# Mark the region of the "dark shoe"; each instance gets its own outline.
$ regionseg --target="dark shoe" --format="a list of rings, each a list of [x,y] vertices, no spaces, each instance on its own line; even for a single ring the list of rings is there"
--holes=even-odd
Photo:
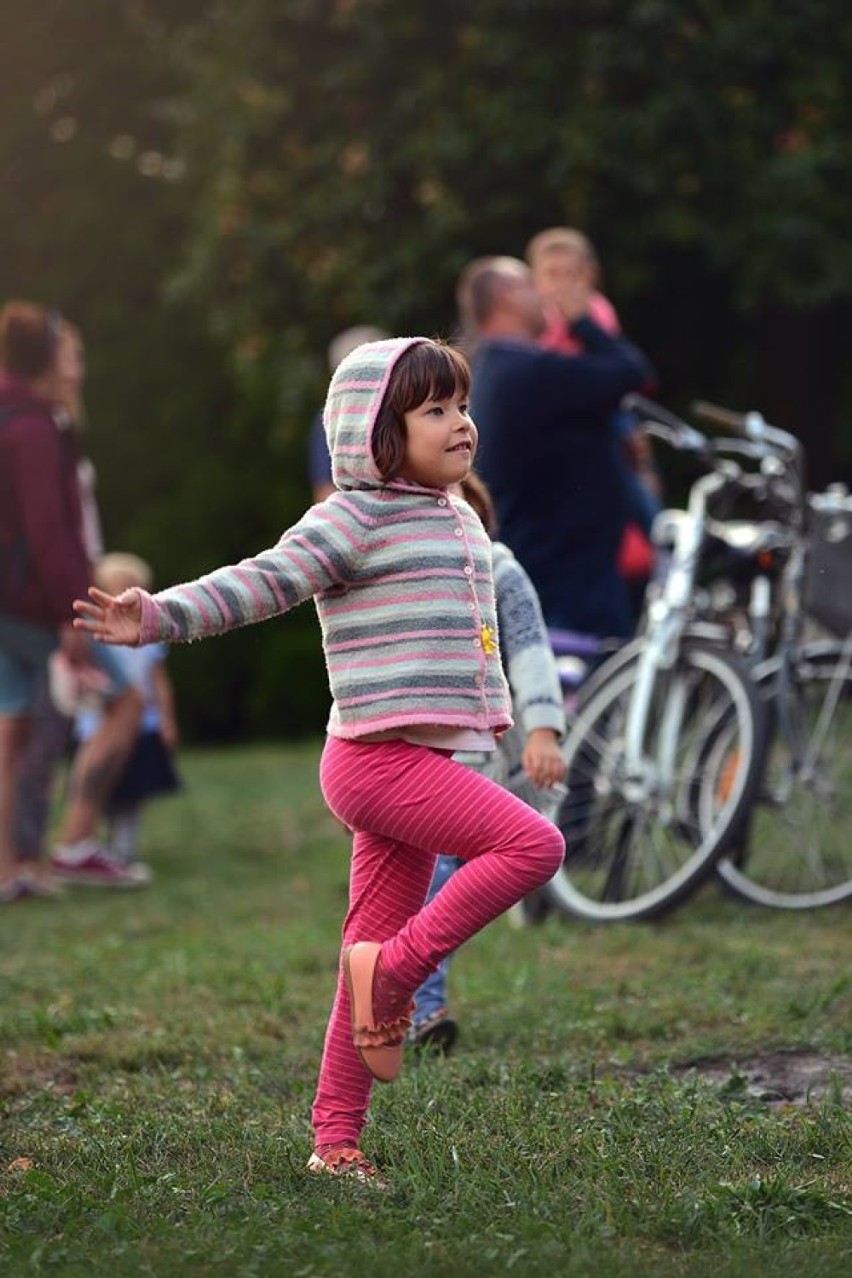
[[[529,926],[537,926],[544,922],[551,909],[550,902],[543,890],[539,889],[524,897],[511,908],[508,913],[508,920],[511,926],[518,928]]]
[[[445,1008],[441,1008],[427,1017],[412,1024],[407,1040],[418,1052],[434,1054],[449,1055],[458,1037],[458,1028],[457,1023]]]

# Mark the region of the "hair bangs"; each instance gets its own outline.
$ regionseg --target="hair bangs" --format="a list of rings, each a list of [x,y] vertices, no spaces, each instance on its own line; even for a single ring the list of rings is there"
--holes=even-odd
[[[404,413],[419,406],[428,400],[439,401],[451,398],[457,394],[467,396],[470,390],[471,378],[470,368],[464,356],[449,344],[435,341],[419,343],[406,352],[399,363],[399,397],[396,403],[397,411]]]

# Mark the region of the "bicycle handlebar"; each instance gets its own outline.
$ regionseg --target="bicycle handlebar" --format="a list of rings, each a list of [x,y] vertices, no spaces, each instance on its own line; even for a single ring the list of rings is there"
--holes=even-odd
[[[709,438],[664,407],[641,395],[633,393],[622,398],[621,406],[625,411],[639,414],[648,433],[681,452],[692,453],[721,477],[725,486],[768,496],[773,491],[782,498],[784,509],[800,508],[804,499],[801,445],[795,437],[768,424],[758,412],[742,414],[702,401],[692,404],[692,411],[722,427],[728,433],[726,438]],[[761,475],[742,479],[742,471],[725,458],[731,455],[760,463]],[[776,472],[767,468],[773,457],[782,468]]]
[[[621,407],[628,412],[634,412],[642,416],[646,425],[651,428],[653,434],[661,438],[675,448],[705,454],[710,446],[706,436],[660,405],[636,393],[631,393],[622,398]]]
[[[780,451],[792,457],[799,458],[801,454],[801,445],[799,440],[791,434],[771,425],[757,412],[739,413],[705,401],[695,401],[691,406],[691,411],[697,416],[735,435]]]
[[[672,412],[653,401],[637,393],[631,393],[624,396],[621,401],[621,406],[625,411],[638,413],[652,421],[666,426],[673,430],[679,431],[684,429],[688,430],[692,429]]]
[[[745,415],[721,407],[708,402],[699,400],[692,403],[691,410],[696,416],[722,429],[743,437],[748,437],[748,433]]]

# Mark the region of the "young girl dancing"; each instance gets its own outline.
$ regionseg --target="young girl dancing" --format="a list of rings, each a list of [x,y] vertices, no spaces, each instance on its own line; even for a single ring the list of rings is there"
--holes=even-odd
[[[359,1148],[373,1080],[392,1081],[401,1068],[413,992],[443,958],[555,873],[565,852],[560,831],[521,800],[451,758],[454,750],[486,750],[511,725],[509,690],[500,664],[489,538],[471,507],[448,492],[471,468],[478,435],[466,408],[471,375],[464,357],[447,345],[416,336],[364,344],[342,362],[331,381],[323,414],[337,491],[310,510],[267,552],[152,596],[136,588],[115,597],[91,587],[89,601],[77,601],[77,626],[107,643],[187,642],[271,617],[315,597],[333,700],[320,770],[322,792],[331,811],[353,832],[349,895],[337,992],[329,1019],[312,1116],[316,1140],[308,1168],[378,1184],[377,1171]],[[460,857],[465,863],[428,905],[424,903],[438,852]]]

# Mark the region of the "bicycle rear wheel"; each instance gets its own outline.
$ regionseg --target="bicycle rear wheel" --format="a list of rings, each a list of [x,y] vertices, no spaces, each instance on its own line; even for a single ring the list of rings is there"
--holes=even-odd
[[[614,659],[611,675],[602,666],[589,693],[580,697],[574,724],[565,747],[568,792],[556,820],[566,839],[566,859],[547,889],[551,902],[566,913],[595,922],[649,919],[679,904],[710,874],[725,837],[735,834],[745,816],[759,777],[758,742],[761,738],[761,709],[746,668],[726,651],[687,641],[672,667],[657,674],[643,741],[640,771],[627,762],[626,723],[640,650],[626,660],[621,653]]]
[[[780,662],[772,662],[762,673],[757,685],[771,712],[772,731],[767,749],[762,780],[750,819],[735,845],[728,847],[715,868],[724,885],[740,897],[757,904],[792,910],[826,906],[852,900],[852,651],[825,645],[803,650],[791,668],[789,680],[782,680]],[[788,705],[780,707],[777,700],[787,686]]]

